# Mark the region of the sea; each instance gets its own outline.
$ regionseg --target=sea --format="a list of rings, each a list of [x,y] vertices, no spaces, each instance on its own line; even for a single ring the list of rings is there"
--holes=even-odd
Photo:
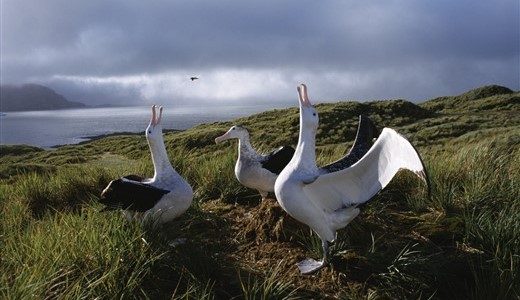
[[[36,111],[10,112],[0,113],[0,144],[24,144],[47,148],[51,148],[58,145],[73,144],[88,140],[97,136],[121,132],[144,132],[150,120],[151,110],[150,106],[90,108]],[[261,104],[259,105],[196,106],[190,106],[171,108],[165,108],[162,119],[163,129],[175,129],[184,130],[199,124],[220,121],[227,121],[237,118],[277,108],[284,108],[288,105],[280,104]]]

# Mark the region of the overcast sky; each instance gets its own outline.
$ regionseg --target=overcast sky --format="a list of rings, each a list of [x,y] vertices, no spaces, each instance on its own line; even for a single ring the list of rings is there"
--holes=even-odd
[[[437,96],[456,94],[486,84],[500,84],[519,91],[520,15],[519,0],[353,1],[207,0],[163,1],[124,0],[118,1],[96,0],[81,1],[61,0],[1,0],[1,84],[39,83],[48,85],[72,100],[92,104],[110,103],[125,104],[161,103],[166,104],[283,102],[296,104],[296,85],[302,82],[308,83],[311,100],[322,101],[354,99],[361,100],[402,98],[418,102]],[[193,83],[189,77],[195,75],[201,78]]]

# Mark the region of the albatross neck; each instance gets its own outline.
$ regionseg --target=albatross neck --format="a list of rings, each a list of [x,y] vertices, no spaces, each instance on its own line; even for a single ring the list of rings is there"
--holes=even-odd
[[[156,140],[152,142],[148,141],[150,149],[155,172],[154,179],[156,179],[164,175],[172,172],[173,168],[170,163],[166,150],[165,146],[164,141],[161,134]]]
[[[317,168],[316,165],[315,142],[316,129],[309,127],[304,126],[303,122],[300,116],[300,130],[298,143],[293,157],[297,166],[302,169],[313,170]]]
[[[256,152],[251,145],[249,135],[246,134],[239,137],[239,142],[238,146],[239,150],[239,160],[241,156],[253,156],[257,154]]]

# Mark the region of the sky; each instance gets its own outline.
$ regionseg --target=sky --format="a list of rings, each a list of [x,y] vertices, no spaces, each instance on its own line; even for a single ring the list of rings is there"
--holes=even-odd
[[[172,0],[96,0],[82,1],[60,0],[0,0],[1,24],[0,62],[2,84],[37,83],[47,85],[71,100],[93,105],[105,104],[132,105],[155,103],[178,105],[246,104],[280,102],[296,105],[296,86],[302,82],[308,85],[310,99],[319,102],[345,100],[406,99],[417,103],[438,96],[459,94],[476,87],[488,84],[504,85],[514,90],[520,90],[520,9],[518,0],[440,0],[432,1],[402,0],[360,1],[346,0],[314,1]],[[191,81],[190,76],[199,76],[199,80]]]

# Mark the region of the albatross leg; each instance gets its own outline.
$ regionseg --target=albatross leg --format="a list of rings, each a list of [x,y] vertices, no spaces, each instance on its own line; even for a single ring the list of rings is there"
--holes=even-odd
[[[324,256],[323,255],[323,260],[319,261],[317,261],[311,258],[303,260],[303,261],[297,263],[297,265],[301,273],[301,274],[306,275],[311,274],[319,270],[328,264],[328,257],[329,245],[327,241],[322,241],[322,245]]]
[[[263,201],[267,198],[268,194],[268,192],[264,191],[258,190],[260,194],[262,199],[261,200]]]

